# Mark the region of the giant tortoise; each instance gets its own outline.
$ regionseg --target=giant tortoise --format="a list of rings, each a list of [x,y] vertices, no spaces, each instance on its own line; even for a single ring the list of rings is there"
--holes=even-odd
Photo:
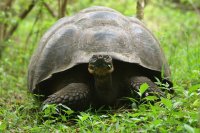
[[[172,84],[170,80],[170,70],[158,41],[155,37],[138,18],[124,16],[121,13],[110,8],[105,7],[95,6],[83,10],[71,17],[64,17],[57,22],[45,33],[40,42],[38,47],[32,57],[29,65],[28,74],[28,89],[33,93],[39,95],[43,95],[44,104],[63,104],[73,109],[78,110],[88,107],[90,105],[114,105],[120,98],[124,97],[135,96],[130,94],[133,92],[137,92],[141,84],[148,83],[149,87],[148,91],[143,96],[158,94],[163,95],[163,91],[155,84],[155,77],[161,81],[166,82],[170,85]]]

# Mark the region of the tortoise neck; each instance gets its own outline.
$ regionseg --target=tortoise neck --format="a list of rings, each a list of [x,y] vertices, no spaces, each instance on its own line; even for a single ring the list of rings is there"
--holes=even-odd
[[[111,72],[110,74],[103,76],[99,76],[101,77],[96,76],[94,77],[95,83],[95,93],[96,91],[95,96],[95,100],[96,98],[98,103],[99,102],[101,104],[105,105],[109,105],[114,103],[117,97],[118,93],[117,89],[115,88],[114,87],[112,76]]]
[[[104,76],[94,76],[95,84],[95,89],[99,92],[105,92],[112,91],[113,86],[112,85],[112,74],[107,74]]]

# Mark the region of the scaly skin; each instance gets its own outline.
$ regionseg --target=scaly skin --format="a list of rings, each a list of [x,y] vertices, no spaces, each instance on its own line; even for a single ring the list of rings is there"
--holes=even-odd
[[[75,110],[80,110],[85,109],[88,105],[89,107],[89,99],[90,95],[89,93],[89,89],[87,85],[83,83],[71,83],[57,92],[49,96],[48,97],[43,103],[44,104],[57,104],[61,103],[68,106],[69,107]]]

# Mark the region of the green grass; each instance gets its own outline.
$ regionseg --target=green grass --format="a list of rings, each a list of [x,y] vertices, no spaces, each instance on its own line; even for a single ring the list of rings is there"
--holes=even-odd
[[[0,61],[0,132],[123,132],[127,133],[134,132],[160,132],[164,133],[175,132],[181,132],[196,133],[200,132],[198,118],[199,120],[200,90],[200,16],[196,13],[192,11],[184,11],[177,9],[173,9],[165,6],[159,7],[154,4],[150,4],[145,10],[145,22],[148,28],[152,30],[160,42],[170,66],[172,74],[172,79],[174,84],[174,88],[176,92],[171,100],[172,94],[154,105],[146,104],[141,104],[138,108],[128,109],[109,110],[104,113],[100,112],[90,111],[81,112],[80,114],[74,114],[72,118],[69,111],[67,115],[57,114],[58,116],[52,115],[55,111],[55,107],[48,107],[44,112],[40,111],[40,105],[34,99],[32,95],[28,93],[26,84],[27,68],[30,57],[34,50],[39,39],[42,35],[56,20],[45,16],[43,18],[33,29],[33,33],[28,42],[26,38],[32,28],[34,17],[38,10],[33,11],[33,16],[29,16],[25,21],[21,22],[20,26],[11,40],[6,43],[6,48]],[[80,0],[69,7],[69,14],[73,14],[83,8],[93,5],[103,5],[111,7],[121,12],[126,15],[130,16],[135,13],[135,4],[130,0],[115,2],[111,0],[96,1],[91,5],[88,0]],[[53,117],[48,120],[43,120],[47,116]]]

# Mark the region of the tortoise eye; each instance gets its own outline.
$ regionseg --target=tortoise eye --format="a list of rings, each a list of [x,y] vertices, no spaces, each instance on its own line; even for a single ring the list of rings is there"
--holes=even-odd
[[[93,56],[90,60],[89,62],[93,63],[96,62],[97,58],[96,56]]]
[[[106,66],[110,69],[113,67],[111,66],[113,65],[109,64]]]
[[[94,70],[94,66],[93,65],[89,65],[89,69]]]
[[[109,56],[106,56],[105,59],[106,62],[111,62],[112,60],[113,59]]]

